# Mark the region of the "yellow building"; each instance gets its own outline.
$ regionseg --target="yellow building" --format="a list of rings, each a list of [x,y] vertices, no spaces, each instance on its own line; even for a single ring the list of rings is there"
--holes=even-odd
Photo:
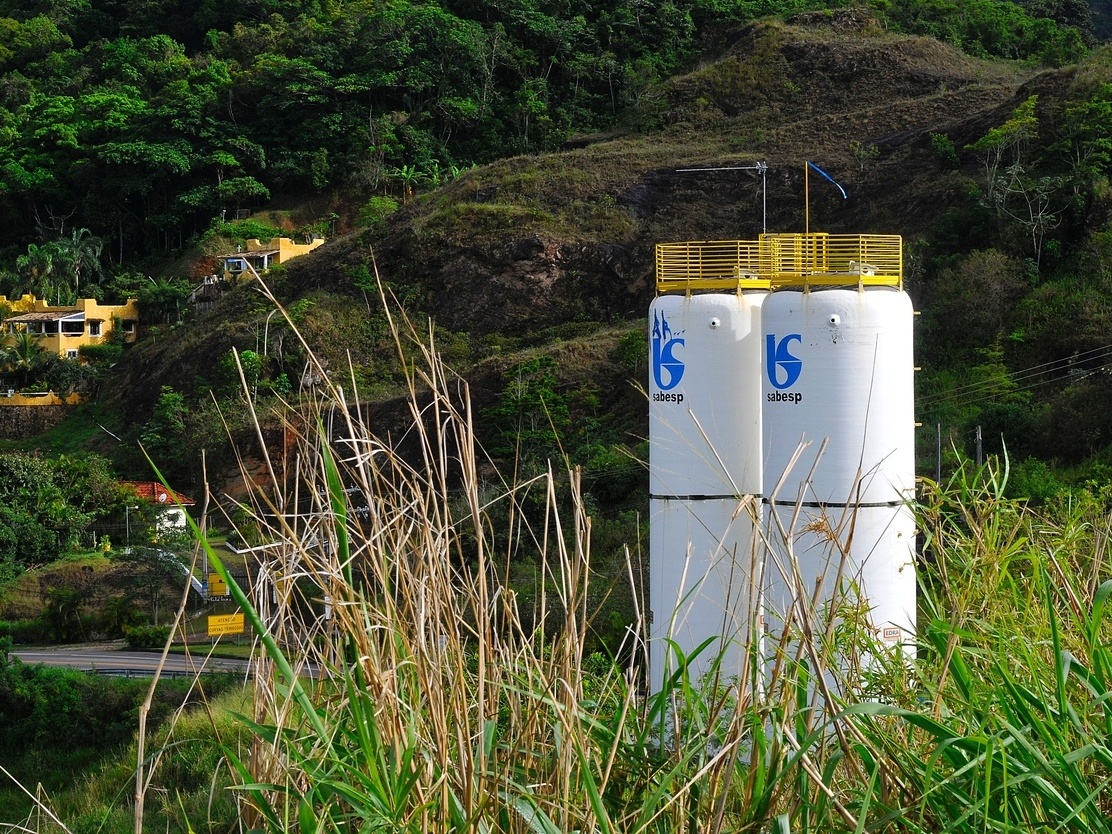
[[[139,318],[137,301],[131,298],[125,304],[102,304],[92,299],[81,299],[73,306],[52,306],[32,295],[23,295],[20,299],[12,300],[0,295],[0,306],[7,306],[13,313],[3,321],[3,329],[7,334],[27,333],[36,337],[42,346],[63,358],[76,359],[82,346],[100,344],[108,340],[118,322],[125,342],[135,342]]]
[[[223,263],[224,278],[232,278],[253,270],[257,274],[264,272],[273,265],[282,263],[312,251],[324,243],[323,238],[317,237],[306,243],[297,243],[288,238],[280,237],[264,243],[257,239],[251,239],[247,241],[246,249],[233,253],[217,256]]]

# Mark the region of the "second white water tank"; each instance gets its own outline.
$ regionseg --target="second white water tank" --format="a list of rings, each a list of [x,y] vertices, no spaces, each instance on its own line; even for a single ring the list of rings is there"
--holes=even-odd
[[[878,639],[907,646],[912,640],[915,622],[914,521],[907,503],[914,497],[913,311],[909,296],[893,287],[780,290],[771,295],[762,306],[764,497],[769,506],[770,561],[766,566],[767,614],[774,631],[795,604],[817,599],[817,614],[836,596],[835,581],[841,580],[840,591],[868,605],[868,626]]]

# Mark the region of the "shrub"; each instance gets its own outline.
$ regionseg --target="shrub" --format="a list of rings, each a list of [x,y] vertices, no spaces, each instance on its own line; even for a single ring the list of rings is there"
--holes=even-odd
[[[47,637],[44,623],[39,619],[32,620],[0,621],[0,638],[6,638],[15,644],[32,644],[46,642]]]
[[[104,343],[84,345],[79,348],[79,354],[81,358],[93,365],[104,366],[111,366],[119,360],[123,352],[123,346],[119,344]]]
[[[959,157],[952,139],[946,134],[931,132],[930,137],[930,143],[932,155],[945,169],[957,169],[960,163]]]
[[[249,218],[242,220],[227,222],[215,218],[210,227],[203,236],[203,241],[207,243],[220,238],[229,238],[242,246],[250,239],[256,239],[265,242],[283,235],[282,229]]]
[[[389,219],[398,209],[399,205],[397,200],[388,196],[372,196],[361,209],[358,216],[358,221],[360,225],[367,227],[372,234],[379,235],[384,232]]]
[[[632,373],[640,373],[646,370],[649,356],[648,337],[643,328],[638,328],[621,337],[614,351],[614,359]]]
[[[170,636],[172,629],[168,626],[131,626],[123,628],[123,632],[129,647],[136,649],[160,649],[164,647]]]

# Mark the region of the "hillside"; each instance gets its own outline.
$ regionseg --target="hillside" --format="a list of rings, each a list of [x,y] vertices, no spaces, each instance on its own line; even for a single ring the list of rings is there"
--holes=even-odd
[[[960,148],[1014,106],[1021,78],[1014,66],[977,62],[933,40],[885,35],[866,16],[853,12],[802,20],[795,25],[761,24],[745,29],[718,59],[668,84],[640,115],[653,129],[577,150],[500,162],[469,175],[410,207],[391,236],[376,248],[379,266],[387,275],[416,282],[429,295],[429,310],[441,325],[458,330],[523,332],[585,315],[593,320],[641,316],[651,296],[653,244],[667,240],[753,238],[761,232],[763,195],[759,178],[750,171],[683,172],[676,169],[768,164],[768,230],[803,231],[803,161],[813,159],[837,174],[851,198],[844,203],[816,187],[812,207],[812,226],[833,232],[880,231],[899,233],[912,240],[926,235],[947,201],[947,181],[925,144],[929,132],[951,134]]]
[[[383,414],[401,414],[387,404],[397,392],[394,351],[376,295],[376,273],[412,314],[431,316],[448,363],[468,378],[479,411],[493,427],[508,373],[532,356],[551,355],[559,391],[570,403],[572,425],[603,420],[607,427],[570,445],[584,455],[633,449],[646,436],[639,388],[646,369],[631,346],[653,292],[653,246],[657,241],[756,237],[766,210],[769,231],[804,230],[804,162],[811,159],[836,176],[849,198],[818,180],[811,180],[811,230],[898,233],[906,239],[908,288],[924,313],[920,335],[929,391],[935,375],[956,366],[959,381],[1023,309],[1023,292],[1014,293],[996,330],[949,336],[937,295],[939,276],[977,249],[997,250],[1021,283],[1031,267],[1021,234],[993,220],[978,192],[985,177],[985,154],[970,147],[1037,95],[1039,124],[1057,125],[1068,101],[1100,87],[1111,74],[1102,52],[1081,66],[1038,72],[1016,63],[975,59],[933,39],[888,33],[865,11],[847,10],[747,25],[728,37],[692,71],[646,91],[618,130],[569,141],[564,151],[509,158],[463,172],[445,185],[416,193],[386,222],[341,234],[313,253],[271,273],[266,280],[331,374],[351,376],[362,400],[385,402]],[[195,483],[200,476],[198,449],[206,448],[211,472],[233,465],[222,420],[250,447],[256,435],[236,406],[225,403],[221,417],[213,400],[214,370],[232,347],[263,354],[263,381],[285,375],[296,390],[306,368],[303,348],[255,287],[228,292],[214,309],[173,327],[159,327],[124,358],[89,411],[130,442],[146,430],[164,385],[182,394],[189,414],[183,442],[189,452],[166,466],[174,477]],[[1078,200],[1078,182],[1053,231],[1055,260],[1043,263],[1043,292],[1084,252],[1106,209],[1100,196]],[[1100,329],[1053,329],[1057,343],[1015,338],[1006,346],[1016,362],[1035,364],[1093,348]],[[125,467],[144,468],[142,458],[97,434],[94,444]],[[767,161],[767,193],[757,173],[747,170],[682,171],[686,168],[743,168]],[[960,447],[965,423],[981,413],[948,411]],[[1029,145],[1045,149],[1070,138],[1048,134]],[[1050,155],[1031,153],[1032,166],[1050,166]],[[221,486],[234,490],[234,465]],[[602,407],[599,392],[617,392]]]

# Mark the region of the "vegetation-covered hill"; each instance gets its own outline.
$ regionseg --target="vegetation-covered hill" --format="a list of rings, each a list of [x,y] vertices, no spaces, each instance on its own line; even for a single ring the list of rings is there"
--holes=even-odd
[[[257,207],[274,197],[342,192],[363,199],[378,188],[407,193],[423,182],[442,182],[473,163],[557,148],[572,133],[614,128],[653,103],[663,82],[731,41],[735,27],[766,15],[787,15],[830,5],[806,0],[747,2],[680,0],[650,6],[633,0],[594,0],[588,3],[468,0],[306,3],[294,0],[161,4],[135,0],[6,0],[0,4],[0,171],[0,246],[14,246],[16,254],[41,232],[52,237],[80,227],[109,242],[106,251],[117,265],[180,247],[218,217]],[[1065,64],[1077,59],[1094,36],[1088,8],[1075,0],[1023,4],[999,0],[961,0],[957,4],[902,1],[872,5],[883,28],[931,36],[979,54]]]
[[[1015,457],[1040,456],[1073,465],[1085,461],[1112,442],[1101,413],[1078,417],[1105,397],[1104,355],[1107,327],[1104,258],[1109,160],[1102,131],[1112,120],[1109,54],[1101,49],[1076,65],[1053,70],[971,57],[934,39],[890,33],[864,11],[845,11],[745,26],[724,41],[718,56],[648,92],[621,134],[583,139],[565,150],[499,160],[401,200],[395,213],[374,214],[375,199],[362,214],[365,226],[272,273],[266,280],[335,375],[350,372],[364,399],[390,397],[397,367],[377,299],[376,272],[409,310],[432,316],[449,363],[469,377],[491,431],[509,379],[543,347],[554,364],[553,386],[571,407],[570,426],[603,417],[612,428],[569,443],[585,459],[632,451],[643,436],[643,407],[634,390],[646,371],[637,354],[641,317],[652,295],[653,243],[681,239],[753,238],[762,230],[803,230],[803,161],[812,159],[837,176],[849,199],[817,180],[811,184],[810,226],[814,231],[899,233],[906,239],[908,287],[919,308],[920,399],[924,449],[934,450],[934,425],[941,422],[953,445],[966,450],[979,423],[989,450],[999,450],[1002,433]],[[132,439],[153,431],[150,414],[167,387],[181,398],[183,426],[161,450],[215,448],[223,431],[214,401],[235,391],[227,353],[233,347],[260,355],[262,389],[293,390],[305,380],[305,353],[262,295],[249,287],[226,295],[213,311],[157,332],[123,359],[100,401],[133,404],[113,425]],[[608,350],[547,349],[589,337],[610,340]],[[681,171],[685,168],[747,167],[768,162],[767,191],[753,170]],[[195,460],[175,472],[198,476]]]
[[[319,373],[350,375],[361,399],[387,401],[397,392],[397,363],[377,296],[377,275],[410,313],[433,318],[447,360],[471,380],[484,429],[497,448],[512,433],[507,411],[525,412],[555,393],[568,408],[566,450],[602,468],[633,455],[645,434],[637,390],[645,371],[639,321],[651,297],[653,244],[662,240],[754,237],[761,232],[804,228],[803,163],[811,159],[832,173],[849,195],[812,183],[809,226],[833,232],[895,232],[906,238],[909,289],[923,313],[919,335],[921,419],[944,425],[959,450],[981,423],[989,445],[1072,464],[1091,459],[1112,442],[1112,426],[1086,411],[1104,397],[1104,257],[1112,91],[1108,53],[1088,50],[1093,34],[1084,8],[963,0],[960,15],[924,3],[814,10],[804,5],[669,5],[650,17],[630,3],[586,6],[580,16],[550,5],[365,5],[198,8],[158,18],[136,4],[4,8],[3,186],[0,196],[10,263],[0,282],[9,292],[70,282],[107,296],[138,293],[152,328],[112,371],[98,371],[99,395],[85,413],[92,448],[111,454],[122,473],[146,470],[138,440],[185,486],[199,481],[201,447],[215,472],[229,461],[226,431],[257,442],[240,403],[232,347],[243,353],[249,386],[265,395],[303,391]],[[270,302],[249,286],[228,293],[208,312],[187,309],[180,279],[212,271],[211,254],[246,237],[325,230],[332,241],[265,279],[326,366],[313,371],[303,347]],[[78,270],[71,249],[96,238],[103,275]],[[68,249],[49,241],[67,231],[75,243]],[[754,17],[764,12],[792,15],[787,22]],[[748,169],[767,161],[767,181]],[[1033,387],[1028,368],[1048,370]],[[253,217],[229,223],[236,209]]]

